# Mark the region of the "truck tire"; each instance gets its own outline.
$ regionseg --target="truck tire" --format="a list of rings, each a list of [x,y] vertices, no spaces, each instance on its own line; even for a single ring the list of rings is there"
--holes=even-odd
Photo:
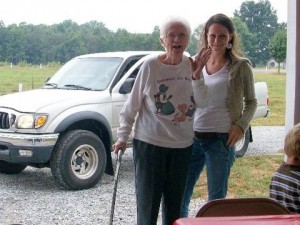
[[[6,174],[17,174],[23,171],[27,166],[27,165],[12,163],[11,163],[4,161],[0,160],[0,172]]]
[[[248,129],[245,133],[245,134],[242,139],[237,142],[236,145],[236,157],[243,157],[247,151],[250,139],[250,129]]]
[[[106,165],[107,160],[105,148],[99,137],[90,131],[82,130],[73,130],[75,131],[70,131],[64,134],[57,143],[50,161],[50,168],[56,182],[61,186],[67,189],[76,190],[87,189],[96,185],[102,178]]]

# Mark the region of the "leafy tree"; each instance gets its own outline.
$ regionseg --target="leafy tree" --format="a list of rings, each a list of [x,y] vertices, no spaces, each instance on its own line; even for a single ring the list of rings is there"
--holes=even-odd
[[[84,48],[83,42],[81,38],[79,33],[74,33],[67,35],[65,41],[60,44],[59,50],[57,55],[60,62],[65,62],[74,57],[85,53]]]
[[[278,29],[282,29],[286,30],[287,28],[287,23],[283,22],[278,25]]]
[[[285,61],[284,60],[286,59],[287,45],[287,31],[282,29],[278,30],[272,39],[271,44],[270,42],[269,48],[273,57],[278,64],[278,74],[280,74],[280,63]]]
[[[160,30],[158,26],[155,26],[152,33],[147,34],[139,33],[130,33],[125,29],[119,29],[115,32],[110,30],[101,22],[93,21],[80,25],[70,20],[66,20],[61,23],[52,25],[35,25],[23,23],[10,25],[7,28],[0,19],[0,61],[5,61],[14,63],[25,62],[35,64],[54,62],[59,63],[64,63],[73,57],[77,55],[98,52],[130,50],[164,50],[159,41]],[[277,19],[276,12],[272,8],[268,0],[261,1],[257,3],[250,1],[244,2],[241,6],[240,10],[235,12],[235,16],[233,20],[240,38],[241,49],[243,49],[249,59],[254,63],[264,64],[271,56],[271,51],[268,47],[272,37],[277,30],[276,26],[286,30],[286,23],[277,24]],[[187,50],[191,55],[195,55],[199,50],[199,39],[203,29],[203,24],[200,24],[193,32],[190,38],[190,42]]]
[[[7,53],[5,47],[4,42],[7,38],[7,29],[6,29],[4,24],[2,20],[0,20],[0,38],[1,42],[0,47],[0,61],[5,61],[6,55]]]
[[[26,51],[26,47],[28,43],[28,42],[26,38],[26,32],[25,28],[26,24],[22,23],[18,26],[15,24],[10,25],[8,28],[8,34],[5,41],[4,47],[6,50],[6,60],[15,64],[21,61],[27,61]]]
[[[200,44],[200,37],[204,28],[204,24],[201,24],[197,27],[196,27],[191,36],[189,45],[187,49],[188,52],[192,55],[194,55],[198,53],[200,49],[199,50]]]
[[[151,34],[145,36],[145,45],[147,46],[147,50],[162,51],[163,49],[163,48],[160,42],[160,31],[158,26],[155,26]]]
[[[267,60],[271,57],[268,47],[271,39],[277,30],[278,26],[278,19],[276,11],[272,7],[268,0],[261,0],[256,3],[253,1],[246,1],[241,4],[240,10],[235,10],[234,15],[235,17],[239,17],[242,21],[246,23],[248,28],[250,32],[254,35],[252,40],[253,42],[252,47],[245,49],[248,54],[251,58],[255,64],[264,65]]]
[[[245,22],[242,21],[241,18],[237,17],[233,17],[235,18],[232,18],[234,25],[235,25],[238,38],[239,47],[244,54],[252,61],[254,61],[253,56],[252,58],[251,53],[249,50],[255,47],[255,35],[250,32]]]
[[[46,64],[48,61],[48,52],[45,50],[52,47],[48,46],[48,44],[47,39],[48,41],[48,31],[47,33],[48,27],[45,25],[30,25],[30,24],[23,28],[27,29],[26,30],[26,34],[27,44],[25,49],[25,53],[27,57],[27,61],[28,63],[37,64]]]
[[[115,49],[114,36],[113,32],[106,28],[105,24],[101,22],[100,23],[96,21],[91,21],[80,26],[80,32],[85,46],[86,52],[86,53],[99,52],[110,51],[110,49]]]
[[[120,50],[121,51],[130,50],[134,50],[129,47],[132,44],[130,38],[130,33],[125,29],[118,29],[116,33],[115,34],[113,41],[115,45],[116,49]]]

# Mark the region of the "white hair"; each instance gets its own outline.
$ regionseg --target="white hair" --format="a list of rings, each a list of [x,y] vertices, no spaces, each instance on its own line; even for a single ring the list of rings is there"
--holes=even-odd
[[[191,28],[189,23],[185,18],[178,16],[169,16],[169,17],[165,19],[163,23],[161,24],[160,29],[160,38],[162,38],[168,33],[166,33],[169,27],[174,24],[177,23],[182,24],[186,29],[188,35],[190,36],[191,34]]]

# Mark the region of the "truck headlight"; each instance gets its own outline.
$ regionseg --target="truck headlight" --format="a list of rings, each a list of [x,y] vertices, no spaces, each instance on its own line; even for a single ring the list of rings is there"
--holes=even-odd
[[[20,116],[19,116],[16,123],[16,128],[22,129],[26,129],[39,128],[43,126],[46,122],[48,118],[48,115],[43,114],[39,115],[33,114],[24,114]]]

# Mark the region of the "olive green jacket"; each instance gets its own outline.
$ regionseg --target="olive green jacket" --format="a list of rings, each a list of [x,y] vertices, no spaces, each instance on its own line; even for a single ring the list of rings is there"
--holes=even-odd
[[[256,110],[257,106],[257,100],[255,94],[254,79],[251,66],[249,60],[245,58],[232,58],[232,61],[230,65],[230,74],[228,86],[228,107],[230,115],[233,125],[237,125],[242,128],[244,132],[248,129],[251,120]]]

